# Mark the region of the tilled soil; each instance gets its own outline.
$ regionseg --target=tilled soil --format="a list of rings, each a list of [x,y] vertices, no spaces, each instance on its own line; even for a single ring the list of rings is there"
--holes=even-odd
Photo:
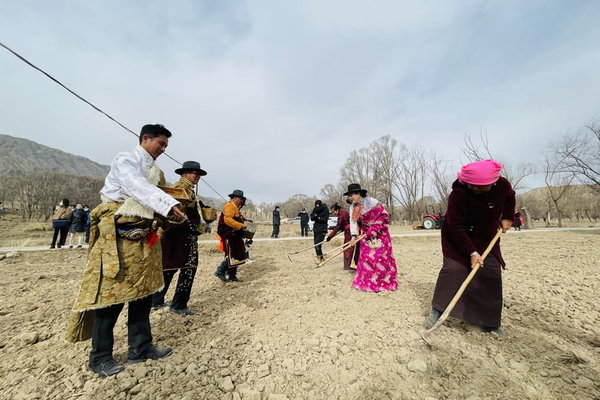
[[[521,232],[502,237],[505,258],[503,327],[508,335],[500,337],[451,320],[431,334],[432,349],[421,340],[422,323],[429,310],[432,292],[441,263],[439,237],[415,237],[394,239],[394,252],[399,266],[399,288],[396,292],[366,293],[349,288],[353,274],[342,270],[340,258],[316,269],[309,251],[288,258],[286,254],[311,244],[307,241],[257,241],[250,249],[254,263],[239,269],[243,283],[222,283],[211,275],[221,256],[212,244],[202,244],[199,268],[189,306],[198,314],[188,317],[172,314],[166,309],[154,310],[151,315],[155,344],[174,348],[173,354],[166,359],[128,366],[121,374],[104,380],[97,377],[86,368],[90,343],[68,344],[63,339],[70,308],[76,295],[86,258],[84,249],[24,252],[0,260],[0,294],[0,398],[5,399],[254,399],[259,400],[312,399],[600,399],[600,277],[600,236],[597,231],[539,233]],[[115,330],[115,358],[120,362],[127,361],[126,318],[121,316]],[[324,249],[341,244],[337,238]]]

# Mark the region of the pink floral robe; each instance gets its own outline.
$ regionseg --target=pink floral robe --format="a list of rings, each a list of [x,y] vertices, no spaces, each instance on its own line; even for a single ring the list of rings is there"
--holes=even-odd
[[[393,256],[391,239],[387,225],[389,224],[389,216],[382,205],[378,203],[373,207],[362,215],[361,232],[367,236],[360,241],[360,255],[358,260],[355,278],[351,287],[364,291],[375,292],[386,290],[396,290],[398,286],[396,278],[397,274],[396,262]],[[374,233],[381,242],[382,246],[376,249],[371,248],[368,244]]]

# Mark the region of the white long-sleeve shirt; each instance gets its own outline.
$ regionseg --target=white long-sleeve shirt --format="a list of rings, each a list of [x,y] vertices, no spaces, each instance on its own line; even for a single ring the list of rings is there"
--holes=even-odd
[[[376,199],[369,197],[365,197],[361,199],[361,204],[363,207],[361,211],[361,216],[375,207],[379,203]],[[352,204],[349,209],[350,219],[350,231],[351,235],[358,235],[359,233],[358,225],[356,221],[353,221],[352,217],[354,208],[359,206],[355,204]]]
[[[101,191],[102,195],[111,200],[119,202],[123,202],[130,197],[160,214],[166,217],[173,206],[179,204],[179,202],[164,192],[156,186],[148,182],[148,178],[150,170],[154,164],[154,160],[148,152],[138,145],[130,152],[122,152],[116,155],[111,165],[111,169],[105,180],[105,184]]]

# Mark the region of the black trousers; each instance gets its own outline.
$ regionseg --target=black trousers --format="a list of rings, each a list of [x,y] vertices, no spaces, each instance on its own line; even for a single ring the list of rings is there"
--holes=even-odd
[[[301,236],[308,236],[309,228],[309,227],[308,223],[304,224],[301,224]]]
[[[89,362],[90,366],[96,366],[113,358],[112,352],[114,341],[113,331],[119,315],[125,304],[117,304],[109,307],[96,310],[96,314],[93,328],[92,345],[92,349],[89,356]],[[129,302],[128,317],[128,340],[129,348],[128,357],[134,357],[148,351],[152,343],[152,338],[149,315],[152,303],[152,296],[147,296],[143,298]]]
[[[59,246],[63,246],[65,244],[68,232],[69,226],[70,225],[66,225],[66,226],[59,228],[54,228],[53,236],[51,245],[54,246],[57,244],[57,238],[60,232],[60,237],[58,243]]]
[[[326,235],[326,231],[313,231],[314,235],[314,244],[320,243],[324,240]],[[323,254],[322,250],[322,246],[321,244],[317,246],[315,246],[316,255],[318,256],[322,256]]]
[[[170,307],[174,309],[185,309],[190,298],[193,283],[197,268],[186,268],[179,270],[179,276],[174,296]],[[162,290],[154,294],[152,298],[152,305],[156,306],[164,304],[166,294],[173,278],[177,270],[169,270],[163,272],[164,282],[164,286]]]
[[[271,237],[273,238],[277,238],[279,234],[280,226],[279,224],[273,224],[273,229]]]

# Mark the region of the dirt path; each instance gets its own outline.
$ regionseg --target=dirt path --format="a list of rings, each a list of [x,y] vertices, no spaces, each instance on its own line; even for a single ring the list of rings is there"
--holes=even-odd
[[[441,262],[440,238],[432,236],[394,238],[394,252],[399,264],[399,290],[387,293],[365,293],[350,289],[351,275],[341,269],[341,259],[315,269],[310,252],[298,254],[290,264],[286,254],[304,245],[297,241],[257,241],[250,252],[256,261],[240,272],[243,284],[222,283],[211,275],[220,258],[212,243],[201,243],[201,262],[190,303],[197,315],[190,317],[174,315],[165,310],[153,311],[151,316],[156,344],[175,348],[168,359],[130,366],[116,377],[100,380],[85,368],[90,342],[72,345],[61,340],[85,261],[85,250],[24,252],[0,261],[2,303],[0,307],[0,398],[5,399],[273,399],[578,399],[600,399],[600,294],[600,234],[592,230],[551,232],[541,235],[518,233],[502,237],[507,269],[504,274],[505,305],[502,324],[509,335],[502,337],[470,331],[454,320],[431,335],[433,350],[424,345],[419,335]],[[125,320],[121,317],[115,331],[115,357],[124,362],[127,350]],[[330,247],[341,244],[335,239]]]

